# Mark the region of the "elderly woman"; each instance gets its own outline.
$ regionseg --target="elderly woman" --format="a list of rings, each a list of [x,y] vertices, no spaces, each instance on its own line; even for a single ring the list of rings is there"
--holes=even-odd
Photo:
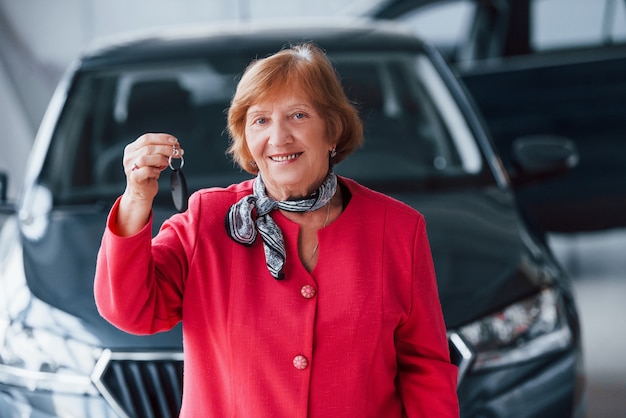
[[[200,190],[191,196],[188,210],[167,220],[154,240],[151,236],[151,206],[158,189],[157,180],[171,157],[183,155],[178,139],[166,134],[145,134],[125,148],[124,161],[128,187],[111,210],[100,250],[95,281],[95,295],[100,314],[122,330],[140,335],[169,330],[182,320],[184,337],[184,389],[181,416],[188,417],[457,417],[456,367],[451,364],[423,215],[406,205],[334,174],[331,168],[362,144],[362,127],[357,113],[345,96],[334,70],[323,51],[311,44],[299,44],[252,63],[244,73],[228,111],[228,128],[232,141],[229,151],[237,163],[256,178],[229,187]]]

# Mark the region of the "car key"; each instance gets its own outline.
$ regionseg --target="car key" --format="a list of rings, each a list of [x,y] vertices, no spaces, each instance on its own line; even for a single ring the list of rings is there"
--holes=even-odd
[[[170,155],[169,160],[169,166],[171,170],[170,179],[170,188],[173,202],[178,212],[185,212],[188,206],[188,190],[186,180],[182,169],[184,165],[184,158],[180,155],[180,165],[177,169],[172,163],[173,158]],[[179,150],[174,147],[173,154],[177,156],[179,154]]]

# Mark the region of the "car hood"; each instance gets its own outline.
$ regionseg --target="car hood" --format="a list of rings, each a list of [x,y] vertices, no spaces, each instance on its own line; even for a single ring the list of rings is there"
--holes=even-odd
[[[424,215],[437,276],[440,297],[447,327],[453,329],[492,313],[536,292],[540,288],[546,286],[560,273],[547,248],[530,235],[517,210],[512,193],[493,188],[488,189],[434,194],[407,194],[397,193],[392,195],[416,208]]]
[[[19,240],[22,246],[24,273],[27,285],[34,296],[48,304],[79,319],[79,325],[71,324],[78,329],[69,330],[69,335],[90,335],[104,347],[123,350],[148,349],[152,351],[161,350],[179,350],[182,345],[182,334],[180,326],[175,327],[172,331],[148,336],[132,335],[117,329],[100,316],[95,305],[93,284],[97,254],[106,222],[106,211],[93,207],[53,210],[49,215],[45,234],[35,239],[29,239],[25,234],[20,234]],[[155,231],[161,223],[171,212],[154,210]]]
[[[550,276],[543,273],[546,261],[537,244],[527,234],[521,224],[510,194],[494,188],[478,192],[474,191],[431,194],[408,194],[396,193],[392,195],[410,204],[424,214],[438,279],[440,296],[447,326],[452,329],[492,312],[535,291]],[[79,318],[82,324],[106,346],[111,348],[142,347],[169,349],[181,346],[180,326],[171,332],[148,337],[133,336],[116,329],[99,316],[93,298],[93,281],[97,253],[106,219],[106,212],[93,210],[71,211],[56,210],[51,213],[47,233],[39,240],[30,240],[22,236],[25,277],[30,289],[35,296],[53,306]],[[155,226],[159,224],[169,213],[155,211]]]

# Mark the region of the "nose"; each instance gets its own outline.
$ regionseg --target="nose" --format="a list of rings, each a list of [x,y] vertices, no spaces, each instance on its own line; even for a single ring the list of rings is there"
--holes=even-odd
[[[269,144],[273,146],[280,146],[292,142],[293,140],[292,132],[288,122],[282,118],[278,117],[274,118],[269,133]]]

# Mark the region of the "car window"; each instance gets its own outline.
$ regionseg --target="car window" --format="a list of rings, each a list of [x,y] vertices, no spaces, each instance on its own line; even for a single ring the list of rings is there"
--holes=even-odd
[[[205,62],[190,62],[174,65],[166,63],[85,73],[75,82],[55,132],[52,147],[45,163],[41,181],[50,186],[57,202],[88,202],[119,194],[125,181],[122,160],[124,146],[145,132],[168,132],[178,137],[185,149],[185,171],[195,183],[210,179],[214,183],[221,184],[242,179],[245,175],[234,168],[233,163],[225,154],[228,141],[224,131],[226,124],[225,110],[234,91],[234,75],[221,73]],[[164,182],[169,176],[161,176]]]
[[[464,42],[470,29],[471,21],[476,7],[473,1],[465,0],[449,0],[435,3],[421,7],[417,7],[405,14],[399,17],[398,20],[408,25],[416,35],[423,39],[426,39],[434,43],[447,57],[453,54],[456,47]]]
[[[421,179],[436,176],[452,176],[477,174],[482,169],[482,160],[474,139],[458,107],[454,102],[447,88],[426,56],[412,57],[397,55],[380,62],[376,56],[363,56],[345,57],[336,61],[337,69],[342,78],[347,95],[359,106],[365,126],[365,146],[339,166],[337,170],[345,175],[365,181],[396,179]]]
[[[597,46],[605,44],[626,42],[626,2],[622,0],[533,0],[531,4],[531,29],[530,34],[531,50],[538,51],[564,48]]]
[[[177,136],[185,150],[185,173],[191,190],[209,186],[224,186],[251,177],[236,166],[225,153],[228,143],[226,129],[226,110],[234,91],[238,73],[222,62],[213,66],[208,60],[175,64],[161,63],[84,73],[79,76],[69,94],[67,103],[56,129],[51,148],[39,180],[50,187],[58,203],[91,202],[110,199],[120,194],[125,184],[122,160],[124,146],[145,132],[167,132]],[[369,55],[362,52],[332,57],[342,79],[347,96],[356,103],[365,126],[365,146],[340,164],[336,169],[338,173],[366,182],[405,180],[414,181],[468,177],[479,178],[484,166],[482,156],[463,115],[430,60],[424,55],[396,53]],[[168,176],[161,176],[161,190],[169,191]],[[167,193],[163,193],[162,199],[168,199]]]

